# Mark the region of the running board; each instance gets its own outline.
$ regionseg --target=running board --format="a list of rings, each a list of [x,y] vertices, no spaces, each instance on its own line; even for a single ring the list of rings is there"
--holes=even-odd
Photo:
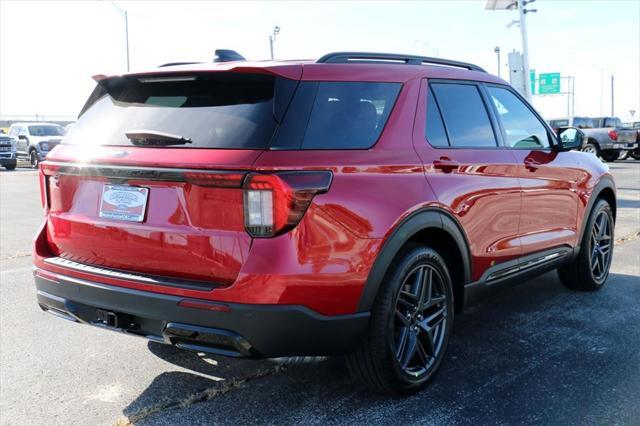
[[[532,259],[518,265],[504,269],[491,273],[487,276],[486,281],[489,285],[493,281],[518,273],[537,266],[557,258],[563,257],[569,254],[571,250],[563,250]]]
[[[574,253],[572,248],[566,246],[562,246],[509,261],[498,264],[488,269],[478,281],[466,285],[464,295],[464,305],[465,307],[478,301],[488,294],[507,286],[511,286],[515,283],[521,283],[529,279],[553,269],[571,257]]]

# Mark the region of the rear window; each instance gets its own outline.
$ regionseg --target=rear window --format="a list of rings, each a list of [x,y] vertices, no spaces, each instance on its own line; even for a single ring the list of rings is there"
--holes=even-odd
[[[441,110],[451,146],[465,148],[488,147],[496,147],[497,143],[487,110],[476,86],[468,84],[435,83],[431,85],[437,103]]]
[[[91,96],[76,125],[71,128],[64,141],[69,144],[132,145],[125,133],[137,131],[163,133],[180,136],[192,142],[179,147],[253,149],[263,149],[269,146],[278,123],[278,114],[283,112],[297,82],[264,74],[210,73],[192,75],[125,77],[111,78],[101,83]]]
[[[593,128],[594,126],[593,120],[589,118],[583,117],[574,117],[573,124],[574,127],[581,128]]]

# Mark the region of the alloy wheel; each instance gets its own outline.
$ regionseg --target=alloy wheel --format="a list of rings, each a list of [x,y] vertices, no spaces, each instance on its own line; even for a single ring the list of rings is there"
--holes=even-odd
[[[447,294],[443,279],[440,273],[431,265],[419,265],[408,274],[401,287],[396,300],[393,325],[394,329],[394,345],[395,355],[400,367],[404,373],[414,377],[419,377],[427,373],[435,363],[443,349],[446,333],[448,311]]]
[[[600,211],[596,217],[592,229],[590,243],[590,268],[594,279],[599,282],[603,281],[606,277],[611,263],[613,242],[612,239],[612,229],[610,216],[604,211]]]
[[[597,153],[595,147],[588,145],[589,146],[585,146],[582,151],[588,153],[590,153],[596,155]]]

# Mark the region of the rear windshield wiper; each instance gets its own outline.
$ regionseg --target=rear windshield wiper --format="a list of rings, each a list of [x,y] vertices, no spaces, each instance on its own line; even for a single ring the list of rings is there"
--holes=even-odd
[[[182,136],[150,130],[133,130],[125,133],[126,137],[135,145],[144,146],[159,146],[182,145],[192,143],[191,139]]]

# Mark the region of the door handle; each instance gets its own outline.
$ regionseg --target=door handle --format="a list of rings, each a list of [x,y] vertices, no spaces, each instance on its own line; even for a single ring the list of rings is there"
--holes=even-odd
[[[438,160],[434,160],[433,163],[434,168],[437,169],[442,170],[447,173],[458,168],[459,167],[459,163],[447,157],[442,157]]]

